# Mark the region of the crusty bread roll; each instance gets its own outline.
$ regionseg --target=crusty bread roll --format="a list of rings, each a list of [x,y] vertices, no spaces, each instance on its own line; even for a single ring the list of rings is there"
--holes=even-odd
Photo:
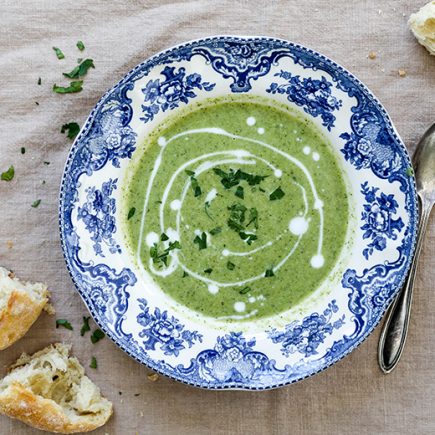
[[[29,425],[42,430],[58,433],[74,433],[91,431],[105,424],[112,414],[112,403],[101,396],[99,388],[84,374],[84,369],[76,358],[69,356],[70,347],[63,344],[56,344],[47,347],[31,356],[23,354],[13,366],[9,374],[0,381],[0,411],[10,417],[18,419]]]
[[[423,45],[428,50],[430,54],[435,55],[435,1],[431,1],[420,9],[419,11],[411,15],[409,19],[408,23],[414,35],[417,39],[419,43]]]
[[[46,285],[39,283],[33,283],[23,282],[14,277],[13,273],[4,268],[0,267],[0,350],[5,349],[24,335],[39,316],[41,312],[48,302],[49,294]]]

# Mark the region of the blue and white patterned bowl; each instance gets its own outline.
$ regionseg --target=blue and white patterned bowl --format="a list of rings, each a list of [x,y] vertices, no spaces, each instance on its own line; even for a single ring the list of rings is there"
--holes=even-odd
[[[97,323],[118,346],[138,361],[169,377],[198,387],[215,388],[267,389],[295,382],[323,370],[349,353],[371,333],[404,280],[413,253],[418,215],[415,186],[408,154],[384,108],[363,84],[342,67],[322,55],[304,47],[279,39],[223,36],[188,42],[158,54],[133,69],[98,102],[72,147],[65,167],[60,194],[60,226],[62,245],[68,269],[79,292]],[[255,322],[219,323],[211,319],[193,320],[173,301],[163,295],[150,294],[141,282],[140,274],[126,252],[119,222],[120,185],[126,167],[144,137],[170,113],[174,113],[192,102],[233,93],[247,93],[270,98],[304,112],[335,146],[350,183],[351,196],[354,202],[350,226],[351,252],[340,260],[338,279],[328,281],[329,291],[316,292],[299,306],[282,315]]]

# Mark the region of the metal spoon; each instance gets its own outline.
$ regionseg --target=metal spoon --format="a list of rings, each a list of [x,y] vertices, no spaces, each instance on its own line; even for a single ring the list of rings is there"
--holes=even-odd
[[[425,133],[417,146],[413,159],[413,163],[415,171],[417,191],[420,201],[421,218],[420,219],[414,256],[408,276],[403,288],[390,309],[383,327],[380,338],[378,350],[378,360],[381,370],[386,374],[391,372],[395,368],[398,363],[403,351],[407,335],[409,324],[413,290],[419,257],[426,229],[429,219],[430,213],[435,201],[435,123]]]

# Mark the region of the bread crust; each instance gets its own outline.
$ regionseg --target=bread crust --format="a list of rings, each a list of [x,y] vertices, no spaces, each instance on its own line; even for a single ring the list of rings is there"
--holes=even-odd
[[[38,429],[58,433],[67,434],[81,432],[89,432],[105,424],[112,414],[112,407],[108,410],[107,415],[102,414],[92,420],[85,416],[74,421],[67,416],[61,406],[50,399],[46,399],[36,395],[28,389],[24,387],[18,382],[13,382],[0,396],[0,411],[10,417],[15,418],[25,423]]]
[[[48,301],[48,290],[41,301],[37,301],[27,294],[26,292],[18,290],[13,290],[10,294],[6,305],[4,309],[0,311],[0,351],[10,346],[26,334],[26,333],[37,319]]]

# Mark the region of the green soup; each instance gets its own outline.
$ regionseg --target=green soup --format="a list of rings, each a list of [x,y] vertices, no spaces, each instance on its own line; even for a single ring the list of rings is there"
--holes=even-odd
[[[138,150],[128,170],[132,171],[123,187],[126,237],[130,250],[161,290],[188,308],[214,318],[234,320],[254,319],[272,315],[289,309],[316,290],[335,265],[345,240],[348,218],[348,196],[338,159],[332,147],[311,122],[268,100],[239,97],[235,99],[221,99],[204,101],[178,117],[168,116],[167,122],[147,137],[142,150]]]

